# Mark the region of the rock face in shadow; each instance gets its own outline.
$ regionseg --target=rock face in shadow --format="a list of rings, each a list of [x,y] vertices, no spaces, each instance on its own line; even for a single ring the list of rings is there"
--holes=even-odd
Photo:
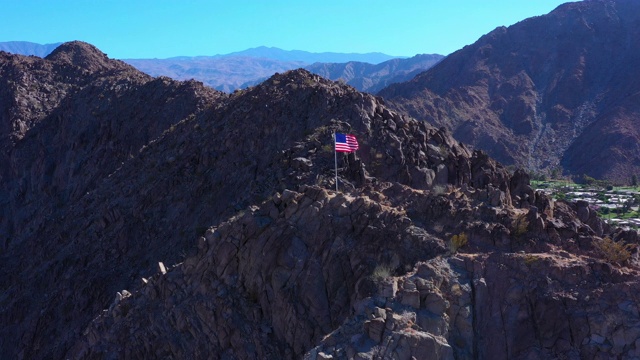
[[[9,124],[27,123],[4,134],[7,167],[2,169],[3,233],[0,278],[5,290],[0,295],[0,357],[23,359],[68,358],[326,358],[385,357],[408,358],[429,352],[440,358],[488,356],[507,358],[534,353],[595,356],[634,355],[634,316],[624,327],[625,342],[621,344],[617,327],[602,327],[588,334],[576,333],[567,344],[544,339],[566,339],[566,327],[557,322],[532,336],[540,341],[533,345],[502,335],[506,331],[527,332],[543,309],[504,314],[505,321],[496,324],[494,316],[502,304],[545,303],[547,297],[563,299],[573,292],[573,283],[562,281],[545,293],[532,285],[560,278],[561,259],[591,266],[592,273],[576,271],[576,281],[594,281],[593,294],[624,281],[628,289],[618,295],[630,301],[636,288],[637,254],[618,262],[604,258],[599,246],[604,235],[631,248],[638,237],[609,227],[578,204],[557,202],[531,189],[526,172],[511,173],[481,151],[471,151],[448,132],[386,108],[381,99],[299,69],[276,75],[259,85],[227,96],[193,82],[176,82],[163,78],[153,79],[104,57],[88,44],[77,43],[54,53],[57,60],[7,56],[3,79],[37,79],[34,89],[61,88],[56,102],[39,101],[41,113],[19,102],[2,103]],[[335,186],[333,132],[354,133],[361,147],[357,152],[338,156],[338,192]],[[494,303],[467,299],[468,288],[458,290],[445,284],[465,283],[483,277]],[[545,266],[519,273],[516,264],[529,255],[543,257]],[[509,294],[506,283],[527,279],[526,297]],[[602,297],[603,312],[616,318],[619,298]],[[596,313],[587,302],[566,302],[567,312]],[[11,97],[27,97],[19,86],[12,88]],[[589,348],[585,335],[601,346]],[[60,77],[68,82],[49,84]],[[447,274],[427,269],[436,266]]]
[[[547,15],[527,19],[507,28],[501,27],[482,37],[476,42],[452,54],[432,69],[405,83],[392,85],[379,92],[393,109],[405,111],[414,117],[449,129],[457,139],[485,151],[504,164],[513,164],[534,170],[549,170],[560,167],[567,173],[575,175],[587,174],[597,178],[605,178],[627,184],[633,173],[639,173],[638,143],[638,85],[634,80],[640,75],[635,64],[640,56],[640,34],[637,29],[640,11],[639,4],[633,0],[568,2]]]
[[[102,213],[93,208],[76,209],[77,203],[95,191],[103,181],[137,155],[141,148],[159,137],[178,122],[216,104],[227,96],[193,82],[180,83],[164,78],[154,79],[121,62],[109,59],[92,45],[80,42],[64,43],[46,59],[0,53],[0,117],[0,146],[3,150],[0,156],[0,215],[0,243],[2,262],[0,273],[4,287],[2,298],[2,357],[14,358],[18,355],[25,358],[59,357],[65,338],[72,338],[80,331],[68,328],[73,323],[84,323],[103,306],[90,300],[107,290],[101,281],[91,282],[83,273],[96,278],[109,261],[102,254],[78,251],[88,239],[84,236],[76,237],[78,228],[69,227],[69,222],[86,221],[83,226],[116,223],[124,214],[114,209]],[[110,250],[117,249],[109,240],[102,245]],[[74,300],[74,292],[83,294]]]
[[[365,279],[377,263],[395,263],[399,266],[409,266],[418,259],[446,252],[442,241],[417,230],[410,220],[393,208],[384,208],[367,197],[352,197],[327,191],[317,187],[307,187],[302,193],[286,190],[279,196],[216,228],[209,229],[199,243],[200,252],[163,276],[154,276],[144,288],[145,296],[135,296],[124,299],[93,323],[86,336],[87,341],[71,354],[88,358],[110,356],[123,341],[128,341],[131,357],[177,356],[182,358],[203,357],[212,354],[228,352],[242,358],[268,358],[299,357],[328,333],[339,326],[349,315],[356,300],[371,293],[372,287]],[[200,336],[196,333],[179,338],[173,337],[174,328],[188,332],[201,327],[209,336]],[[151,326],[140,326],[145,320],[156,317],[171,318],[171,323],[165,326],[153,321]],[[154,312],[146,312],[149,300],[158,304]],[[188,289],[186,293],[170,289]]]
[[[638,268],[618,268],[602,261],[593,244],[601,240],[576,218],[570,207],[558,206],[553,216],[541,215],[534,206],[526,210],[508,205],[492,206],[485,190],[465,188],[438,195],[387,182],[355,196],[306,185],[295,191],[287,190],[213,228],[198,240],[198,252],[173,268],[145,280],[141,288],[132,294],[123,290],[108,310],[94,320],[68,355],[81,358],[106,358],[120,354],[130,357],[159,357],[206,358],[210,353],[242,358],[414,358],[430,354],[430,358],[449,359],[496,358],[500,359],[557,358],[596,359],[603,356],[635,356],[640,321],[635,302]],[[451,255],[451,234],[466,234],[462,253]],[[516,222],[523,215],[527,220],[527,232],[521,233]],[[581,239],[575,244],[566,238]]]

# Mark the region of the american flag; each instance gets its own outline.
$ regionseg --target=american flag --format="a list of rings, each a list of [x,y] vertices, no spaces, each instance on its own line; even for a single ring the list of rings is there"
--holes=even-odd
[[[357,140],[355,136],[350,134],[335,133],[335,152],[352,152],[358,150],[359,146]]]

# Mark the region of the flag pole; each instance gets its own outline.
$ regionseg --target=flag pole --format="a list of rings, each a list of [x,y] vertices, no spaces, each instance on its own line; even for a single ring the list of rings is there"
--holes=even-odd
[[[336,135],[334,131],[333,135],[334,143],[334,160],[335,176],[336,192],[338,192],[338,185],[337,166],[337,160],[336,141]]]

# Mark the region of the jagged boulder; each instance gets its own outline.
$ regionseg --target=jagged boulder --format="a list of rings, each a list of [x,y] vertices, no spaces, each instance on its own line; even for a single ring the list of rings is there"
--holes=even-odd
[[[314,349],[340,359],[351,358],[342,352],[330,349],[359,349],[362,358],[408,358],[428,355],[434,359],[452,359],[493,358],[498,359],[551,358],[558,355],[567,358],[592,359],[602,357],[637,357],[640,320],[636,306],[627,299],[638,285],[630,285],[629,280],[638,274],[612,269],[600,263],[590,263],[570,255],[557,256],[546,254],[495,254],[482,256],[459,255],[448,259],[437,258],[420,264],[411,272],[401,277],[399,282],[405,284],[421,282],[429,300],[418,310],[404,304],[401,295],[385,303],[387,324],[394,322],[380,335],[376,329],[375,336],[369,338],[378,346],[368,347],[358,344],[358,322],[371,331],[371,326],[385,320],[381,316],[365,322],[365,314],[356,314],[352,323],[343,325]],[[617,291],[602,292],[599,287],[604,282]],[[603,307],[607,309],[607,317],[600,312]],[[376,299],[368,306],[375,306]],[[443,324],[434,326],[439,321]]]
[[[351,197],[314,187],[305,187],[299,192],[287,191],[231,221],[208,230],[202,241],[198,254],[166,273],[151,278],[137,294],[118,303],[114,314],[110,312],[96,319],[69,355],[73,357],[110,356],[117,353],[123,341],[129,342],[132,356],[165,356],[167,349],[162,345],[168,341],[175,357],[199,357],[198,347],[214,354],[228,350],[240,357],[299,357],[345,320],[360,300],[358,284],[382,264],[400,272],[422,258],[431,258],[446,251],[441,241],[417,230],[412,222],[395,209],[385,209],[367,197]],[[215,326],[205,339],[172,336],[174,325],[182,329],[181,318],[196,322],[189,326],[199,328]],[[150,308],[155,309],[152,316],[171,319],[168,325],[142,326]],[[383,334],[385,323],[377,320],[368,325],[368,336],[375,338]],[[201,302],[208,294],[214,295],[208,303]],[[228,333],[228,338],[219,338],[219,333]],[[229,333],[232,328],[239,327],[239,331]],[[185,293],[176,289],[190,289]],[[203,348],[202,341],[209,344]]]

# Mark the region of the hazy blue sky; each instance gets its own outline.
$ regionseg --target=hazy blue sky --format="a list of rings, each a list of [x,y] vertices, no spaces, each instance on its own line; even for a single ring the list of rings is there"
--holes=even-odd
[[[264,45],[290,50],[304,50],[314,52],[379,52],[399,56],[410,56],[420,53],[436,53],[446,55],[476,41],[481,36],[499,26],[508,26],[529,17],[546,14],[566,1],[554,0],[396,0],[226,0],[222,1],[182,0],[0,0],[3,15],[0,24],[0,41],[29,41],[43,44],[76,40],[86,41],[96,46],[113,58],[163,58],[182,55],[187,56],[224,54]]]

